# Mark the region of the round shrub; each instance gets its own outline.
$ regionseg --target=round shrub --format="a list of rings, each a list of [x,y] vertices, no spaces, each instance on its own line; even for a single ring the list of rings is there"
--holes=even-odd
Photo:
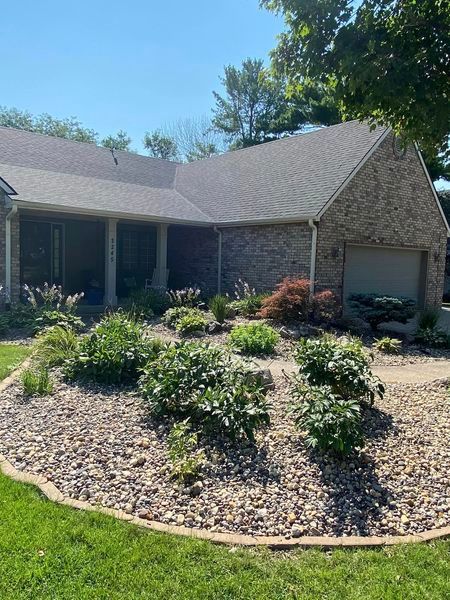
[[[241,363],[232,359],[228,353],[220,348],[193,342],[180,342],[168,348],[145,366],[140,382],[140,390],[147,403],[151,414],[158,417],[169,416],[179,419],[189,418],[191,423],[207,433],[223,434],[233,438],[244,435],[253,440],[255,428],[269,423],[269,403],[265,397],[263,385],[251,376],[249,369]]]
[[[334,394],[345,399],[353,398],[358,400],[373,403],[376,395],[382,396],[384,392],[384,386],[377,377],[373,375],[370,369],[368,359],[364,351],[362,343],[359,339],[349,337],[338,339],[331,335],[325,335],[316,339],[301,339],[298,344],[295,357],[299,367],[299,374],[302,381],[306,381],[311,386],[329,385]]]
[[[184,316],[177,322],[176,327],[177,332],[184,336],[198,332],[204,332],[208,323],[207,319],[201,314],[189,313]]]
[[[192,315],[203,316],[200,310],[196,308],[192,308],[187,306],[175,306],[177,307],[170,308],[165,312],[162,318],[162,322],[167,326],[171,328],[175,329],[179,321],[184,317],[188,315]]]
[[[280,339],[280,335],[271,327],[263,323],[254,323],[256,324],[238,325],[230,332],[230,339],[232,347],[248,355],[265,355],[273,353],[276,345]]]
[[[381,296],[374,294],[353,294],[349,296],[349,305],[357,316],[367,321],[375,331],[381,323],[386,322],[393,321],[401,323],[405,323],[414,316],[417,311],[417,305],[413,299],[400,297]]]
[[[104,317],[91,333],[80,340],[77,355],[65,362],[64,371],[69,378],[80,378],[110,384],[116,384],[124,382],[137,380],[140,370],[150,359],[155,358],[165,345],[161,340],[148,338],[144,336],[141,323],[132,320],[123,313],[115,313]]]
[[[357,400],[343,398],[335,394],[330,385],[322,386],[301,386],[296,389],[295,396],[301,401],[294,407],[295,421],[298,427],[307,432],[306,443],[308,447],[334,452],[338,454],[348,454],[353,450],[362,446],[363,442],[363,435],[361,425],[361,407]]]
[[[281,321],[296,320],[306,320],[310,313],[311,308],[310,289],[310,281],[304,278],[286,277],[278,284],[275,292],[263,300],[262,307],[260,313],[263,317]]]

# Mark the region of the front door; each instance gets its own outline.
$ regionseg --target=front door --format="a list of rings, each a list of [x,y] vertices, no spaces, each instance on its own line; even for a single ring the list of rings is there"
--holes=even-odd
[[[44,283],[62,285],[63,281],[63,225],[52,223],[36,221],[21,221],[20,230],[20,249],[21,283],[33,286],[38,286]]]

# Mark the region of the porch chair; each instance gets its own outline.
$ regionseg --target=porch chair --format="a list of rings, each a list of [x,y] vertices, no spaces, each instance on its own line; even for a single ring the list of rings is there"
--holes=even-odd
[[[164,282],[162,282],[162,283],[158,281],[158,273],[156,267],[153,272],[152,279],[145,279],[145,289],[155,288],[162,287],[167,288],[167,286],[169,275],[169,269],[166,269]]]

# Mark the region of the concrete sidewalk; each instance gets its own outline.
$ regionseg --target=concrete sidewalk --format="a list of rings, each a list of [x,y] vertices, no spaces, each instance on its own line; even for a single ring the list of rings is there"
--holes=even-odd
[[[421,362],[399,366],[373,366],[371,371],[375,374],[385,383],[422,383],[444,378],[450,378],[450,360],[437,360],[435,361]],[[298,371],[298,367],[293,362],[282,360],[255,359],[255,363],[261,367],[270,369],[273,375],[291,374]]]

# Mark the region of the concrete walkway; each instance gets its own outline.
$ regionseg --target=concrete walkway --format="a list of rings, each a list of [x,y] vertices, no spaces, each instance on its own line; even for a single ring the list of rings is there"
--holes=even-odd
[[[422,383],[444,378],[450,378],[450,360],[438,360],[433,361],[397,366],[373,366],[371,371],[375,374],[385,383]],[[269,368],[273,375],[291,374],[297,371],[298,367],[293,362],[282,360],[255,359],[254,362],[262,368]]]

